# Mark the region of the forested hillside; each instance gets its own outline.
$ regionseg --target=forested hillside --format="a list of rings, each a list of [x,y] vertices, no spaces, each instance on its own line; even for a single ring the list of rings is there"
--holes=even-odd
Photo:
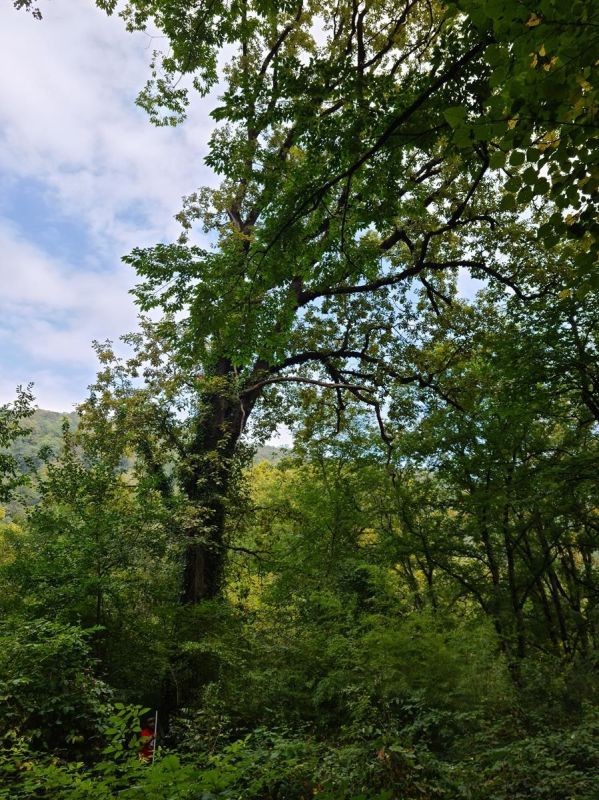
[[[57,412],[36,408],[23,426],[24,434],[10,442],[9,454],[15,459],[18,472],[23,475],[34,476],[46,458],[51,459],[61,451],[63,443],[63,429],[66,422],[72,432],[76,431],[78,424],[77,412]],[[5,506],[8,517],[21,517],[26,508],[39,502],[40,495],[35,486],[35,481],[27,481],[27,483],[19,488],[12,500]],[[253,459],[257,464],[262,461],[277,462],[285,453],[285,448],[268,445],[260,445],[255,448]],[[132,467],[131,458],[126,459],[127,469]]]
[[[0,408],[0,501],[8,508],[21,491],[35,491],[38,501],[20,518],[0,518],[0,799],[188,800],[596,800],[599,783],[599,306],[597,270],[597,6],[593,3],[472,1],[190,3],[185,0],[97,1],[98,7],[162,42],[137,103],[156,125],[184,125],[189,107],[219,93],[207,160],[221,184],[191,192],[178,215],[180,238],[136,249],[123,259],[136,271],[140,329],[124,336],[126,358],[108,341],[95,343],[98,373],[70,426],[33,409],[29,389]],[[253,455],[284,424],[293,431],[293,448],[266,461]],[[36,441],[51,446],[26,475],[21,466]],[[15,7],[43,17],[43,3],[13,0]]]
[[[40,465],[39,455],[41,450],[48,448],[53,454],[57,454],[61,449],[63,440],[63,426],[66,419],[72,431],[76,431],[78,423],[78,417],[76,412],[55,412],[36,408],[26,422],[27,434],[11,442],[10,453],[17,459],[19,466],[23,471],[27,471],[27,464],[32,462],[33,467]],[[258,463],[263,460],[270,461],[276,461],[283,451],[281,448],[268,445],[262,445],[257,447],[255,459]]]
[[[15,440],[11,446],[11,452],[18,460],[20,465],[25,469],[27,461],[32,461],[34,466],[38,466],[40,462],[39,455],[40,450],[47,448],[54,453],[58,453],[62,445],[62,428],[64,420],[67,420],[71,428],[75,430],[77,426],[77,412],[56,412],[39,409],[35,409],[32,415],[27,418],[26,426],[28,430],[27,435]]]

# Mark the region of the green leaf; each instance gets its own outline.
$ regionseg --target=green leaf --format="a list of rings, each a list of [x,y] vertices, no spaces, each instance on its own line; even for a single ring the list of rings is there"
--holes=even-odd
[[[532,187],[528,186],[525,186],[520,189],[517,196],[517,200],[518,204],[522,205],[527,204],[533,199],[534,193]]]
[[[443,115],[450,126],[454,129],[458,128],[464,125],[466,121],[466,109],[462,106],[455,106],[447,108],[443,111]]]
[[[500,208],[505,211],[514,211],[517,209],[517,205],[516,198],[514,194],[509,193],[502,196],[500,203]]]
[[[490,167],[493,169],[499,169],[504,167],[506,162],[506,153],[499,151],[495,151],[491,153],[489,159]]]
[[[541,177],[534,184],[533,188],[535,195],[543,195],[548,194],[551,188],[549,181],[545,178]]]

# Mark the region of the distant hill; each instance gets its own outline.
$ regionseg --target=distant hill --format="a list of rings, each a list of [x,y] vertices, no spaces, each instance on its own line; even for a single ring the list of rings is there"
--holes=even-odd
[[[37,462],[37,454],[42,447],[49,447],[55,452],[59,452],[62,441],[62,429],[63,419],[67,418],[72,430],[76,430],[78,423],[78,416],[76,412],[59,412],[37,409],[32,416],[25,423],[25,427],[30,428],[31,432],[26,436],[16,441],[11,449],[13,454],[20,459],[30,458]],[[264,445],[258,447],[254,459],[255,463],[262,461],[267,461],[274,464],[287,454],[287,448]]]
[[[23,471],[30,471],[29,463],[38,468],[41,462],[38,454],[42,448],[49,447],[56,455],[60,451],[62,443],[62,431],[63,419],[67,419],[72,430],[76,430],[78,423],[78,416],[76,412],[59,412],[37,409],[32,416],[25,421],[24,427],[30,429],[30,433],[14,442],[11,451],[16,458]],[[15,516],[22,512],[23,508],[36,503],[38,497],[33,487],[25,487],[18,491],[16,500],[8,505],[9,514]],[[254,463],[265,461],[275,464],[289,452],[286,448],[265,445],[257,448],[254,458]]]
[[[29,428],[30,433],[14,442],[11,451],[25,469],[25,460],[31,460],[37,466],[40,462],[38,456],[39,451],[44,447],[48,447],[57,454],[60,449],[62,442],[62,427],[63,421],[66,417],[72,430],[76,429],[78,422],[77,412],[59,412],[37,409],[32,416],[24,422],[24,427]]]
[[[62,443],[62,429],[63,421],[66,417],[72,430],[76,429],[78,422],[77,412],[67,412],[63,413],[37,409],[34,414],[23,422],[23,426],[29,433],[13,442],[10,451],[14,455],[21,470],[27,473],[31,472],[31,467],[36,468],[42,464],[38,454],[42,448],[48,448],[55,454],[59,453]],[[18,518],[24,511],[28,507],[36,504],[39,499],[39,495],[33,485],[27,485],[17,489],[14,499],[8,503],[5,510],[9,519]]]
[[[289,449],[284,447],[276,447],[268,445],[258,446],[254,459],[254,463],[259,463],[263,461],[266,461],[270,463],[275,464],[290,453]]]
[[[41,448],[48,447],[57,453],[60,449],[62,441],[62,427],[63,421],[66,417],[72,430],[76,430],[78,423],[78,416],[76,412],[59,412],[37,409],[32,416],[25,421],[25,427],[31,429],[28,435],[16,441],[11,448],[12,453],[24,464],[25,459],[32,459],[35,463],[39,463],[38,454]],[[264,460],[274,464],[288,453],[287,448],[264,445],[258,447],[254,459],[255,464]]]

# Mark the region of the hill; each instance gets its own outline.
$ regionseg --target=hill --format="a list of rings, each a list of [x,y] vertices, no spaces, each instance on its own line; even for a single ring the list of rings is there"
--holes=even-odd
[[[38,466],[40,462],[38,455],[41,448],[48,447],[56,453],[60,450],[62,439],[62,430],[63,420],[67,418],[72,430],[76,430],[78,423],[78,416],[76,412],[56,412],[38,408],[26,422],[26,427],[31,430],[28,434],[14,443],[11,450],[25,469],[26,461],[31,461]],[[255,463],[265,461],[276,463],[288,452],[287,448],[262,445],[257,448],[254,458]]]
[[[268,445],[263,445],[258,447],[254,456],[254,463],[258,463],[265,461],[275,464],[281,460],[284,457],[290,453],[290,449],[283,447],[276,447]]]
[[[32,465],[35,469],[40,466],[41,462],[39,455],[41,448],[48,448],[55,454],[59,453],[62,443],[62,432],[63,420],[67,419],[72,430],[76,430],[78,423],[78,416],[76,412],[57,412],[41,409],[37,409],[31,417],[26,421],[25,426],[29,431],[27,435],[14,442],[11,448],[11,452],[16,458],[23,472],[29,472]],[[24,507],[34,505],[39,497],[33,487],[29,486],[18,490],[16,499],[7,505],[8,516],[14,517],[23,512]],[[289,451],[285,448],[264,445],[258,447],[254,459],[254,463],[265,461],[272,463],[276,463]]]
[[[28,460],[36,466],[40,465],[39,452],[42,448],[49,448],[56,453],[60,450],[62,439],[62,430],[63,420],[67,418],[72,430],[76,429],[78,422],[77,412],[59,412],[37,409],[31,417],[26,421],[25,426],[30,432],[25,436],[15,441],[11,449],[12,454],[16,457],[24,469]]]

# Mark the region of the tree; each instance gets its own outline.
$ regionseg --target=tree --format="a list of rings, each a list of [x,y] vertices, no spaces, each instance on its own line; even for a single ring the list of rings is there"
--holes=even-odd
[[[27,435],[28,430],[22,427],[22,422],[34,413],[31,405],[33,398],[30,385],[25,389],[19,386],[17,390],[17,398],[13,403],[0,406],[0,503],[9,500],[15,488],[23,484],[26,480],[14,456],[7,450],[14,442]]]
[[[387,385],[394,382],[435,386],[438,369],[405,370],[403,335],[410,339],[421,312],[410,301],[418,290],[438,315],[450,302],[458,269],[506,285],[524,297],[530,255],[513,264],[505,253],[516,210],[546,192],[547,179],[523,163],[522,153],[543,168],[559,165],[555,184],[573,159],[587,165],[586,149],[592,142],[593,95],[584,55],[571,64],[566,58],[594,35],[586,3],[577,4],[575,19],[580,21],[565,50],[556,55],[537,40],[548,15],[534,16],[514,2],[495,24],[496,3],[439,6],[426,0],[366,3],[223,3],[193,6],[183,0],[130,0],[120,12],[131,31],[156,25],[168,39],[170,52],[154,56],[153,77],[137,99],[157,124],[177,124],[190,101],[186,79],[202,94],[223,79],[222,105],[212,112],[217,123],[206,162],[223,178],[220,188],[190,194],[179,217],[185,231],[177,243],[136,250],[126,259],[143,279],[135,292],[142,309],[185,315],[171,344],[181,370],[197,377],[195,412],[179,486],[204,515],[200,530],[189,527],[183,597],[188,604],[218,594],[224,556],[224,505],[235,447],[258,403],[282,386],[313,385],[332,392],[341,417],[349,396],[371,407],[387,440],[382,413]],[[588,206],[593,179],[584,165],[575,192],[556,190],[556,198]],[[551,87],[564,73],[553,58],[569,63],[567,85],[576,91],[560,98],[558,111],[550,105]],[[198,221],[214,243],[211,249],[192,244],[191,231]],[[535,180],[500,210],[500,184],[509,193],[528,180]],[[552,232],[565,226],[558,210],[542,222]],[[565,134],[556,148],[545,137],[554,123]],[[538,71],[523,60],[530,41],[535,45]],[[496,65],[506,80],[507,95],[488,67]],[[539,124],[530,121],[539,107],[550,109]],[[220,76],[218,60],[233,50],[228,66]],[[509,174],[494,172],[509,154]],[[118,5],[112,0],[97,3],[111,14]],[[572,100],[574,111],[562,119],[562,110]],[[561,22],[548,41],[567,30]],[[511,45],[513,31],[519,34],[516,48]],[[588,273],[588,251],[581,260]]]
[[[567,333],[564,317],[554,330],[543,325],[539,330],[530,314],[514,300],[511,309],[500,311],[482,307],[470,351],[453,368],[452,381],[459,408],[430,402],[413,429],[404,431],[400,448],[404,458],[398,469],[396,495],[402,530],[431,591],[448,579],[456,586],[456,597],[471,597],[491,620],[516,678],[523,658],[533,650],[572,659],[579,654],[586,656],[596,645],[596,551],[598,530],[594,510],[597,500],[594,476],[598,458],[596,425],[580,385],[576,344],[553,351],[551,337]],[[595,339],[596,323],[587,332],[587,341]],[[407,541],[401,537],[397,543],[398,552],[403,552]],[[584,318],[579,304],[577,318]]]
[[[169,534],[173,509],[165,509],[160,493],[131,472],[114,435],[93,440],[82,433],[76,441],[65,419],[61,452],[55,457],[46,452],[44,464],[37,478],[40,501],[30,510],[23,530],[4,533],[11,548],[11,558],[2,566],[1,575],[5,589],[1,603],[4,614],[17,613],[27,618],[49,618],[67,626],[79,626],[88,636],[95,657],[102,660],[104,674],[125,695],[136,700],[150,700],[158,690],[168,663],[167,639],[176,605],[178,545]],[[144,681],[140,681],[140,660],[143,664]],[[137,659],[131,660],[131,652],[139,654]]]
[[[307,194],[297,190],[294,210],[280,206],[279,224],[285,227],[312,205],[325,201],[332,188],[364,167],[376,173],[385,149],[402,141],[421,105],[441,104],[444,118],[436,122],[451,130],[452,144],[462,156],[482,148],[488,150],[497,183],[503,185],[505,207],[525,209],[535,197],[550,197],[558,207],[539,234],[550,245],[567,235],[586,241],[579,268],[588,280],[597,233],[597,67],[596,58],[598,11],[592,0],[580,0],[566,9],[556,0],[532,3],[467,0],[452,0],[444,6],[420,0],[402,3],[398,8],[384,2],[296,4],[231,3],[191,10],[185,3],[166,0],[152,4],[131,0],[121,14],[133,30],[152,22],[165,33],[173,49],[163,57],[155,53],[154,76],[138,99],[156,121],[176,122],[184,116],[189,96],[179,76],[192,75],[195,87],[204,91],[217,81],[217,59],[224,45],[243,45],[247,56],[258,58],[257,82],[244,63],[231,73],[225,105],[214,115],[235,125],[245,113],[253,114],[257,123],[252,130],[260,137],[261,113],[272,111],[291,122],[295,103],[301,104],[302,122],[291,133],[294,145],[311,128],[311,180]],[[426,46],[432,70],[407,92],[405,79],[423,53]],[[333,149],[322,148],[324,121],[319,120],[318,104],[325,101]],[[308,53],[303,62],[291,64],[288,55],[299,32]],[[314,156],[322,163],[335,154],[335,168],[314,169]],[[256,47],[255,34],[261,26],[265,32],[262,53]],[[333,33],[323,48],[323,27]],[[417,136],[430,135],[430,129],[423,124]],[[288,66],[294,68],[290,81],[284,75]],[[417,110],[397,98],[414,100]],[[100,3],[112,11],[117,3]],[[285,96],[279,109],[277,95]],[[384,94],[376,95],[375,83]],[[461,79],[462,91],[454,88]]]
[[[205,512],[201,532],[190,531],[183,597],[188,603],[218,593],[225,549],[223,539],[224,507],[231,461],[238,441],[259,400],[283,385],[316,385],[334,393],[341,414],[348,395],[370,405],[385,436],[381,410],[387,381],[434,383],[434,374],[404,370],[401,334],[407,317],[418,323],[408,295],[415,285],[436,309],[450,301],[453,279],[460,267],[515,282],[490,249],[485,259],[476,257],[472,243],[497,227],[501,218],[487,179],[490,157],[485,142],[460,155],[449,139],[450,127],[444,114],[447,102],[477,108],[476,85],[482,44],[445,23],[442,13],[416,3],[359,11],[343,6],[326,21],[323,44],[317,41],[316,20],[321,7],[268,8],[268,14],[247,5],[212,17],[178,3],[158,4],[151,9],[133,2],[125,15],[132,27],[144,25],[150,11],[171,38],[174,68],[189,56],[204,88],[215,80],[214,59],[221,43],[234,41],[238,48],[230,67],[223,105],[213,115],[226,123],[213,136],[208,162],[224,176],[221,188],[189,197],[180,219],[187,230],[199,219],[217,242],[211,251],[183,239],[175,244],[134,251],[127,259],[143,279],[136,291],[141,308],[188,314],[177,328],[172,348],[181,370],[200,377],[196,384],[196,409],[186,457],[188,473],[180,478],[186,495]],[[140,100],[157,119],[159,101],[174,113],[183,112],[184,93],[159,80],[159,96],[147,89]],[[197,49],[188,40],[189,25],[202,46]]]

